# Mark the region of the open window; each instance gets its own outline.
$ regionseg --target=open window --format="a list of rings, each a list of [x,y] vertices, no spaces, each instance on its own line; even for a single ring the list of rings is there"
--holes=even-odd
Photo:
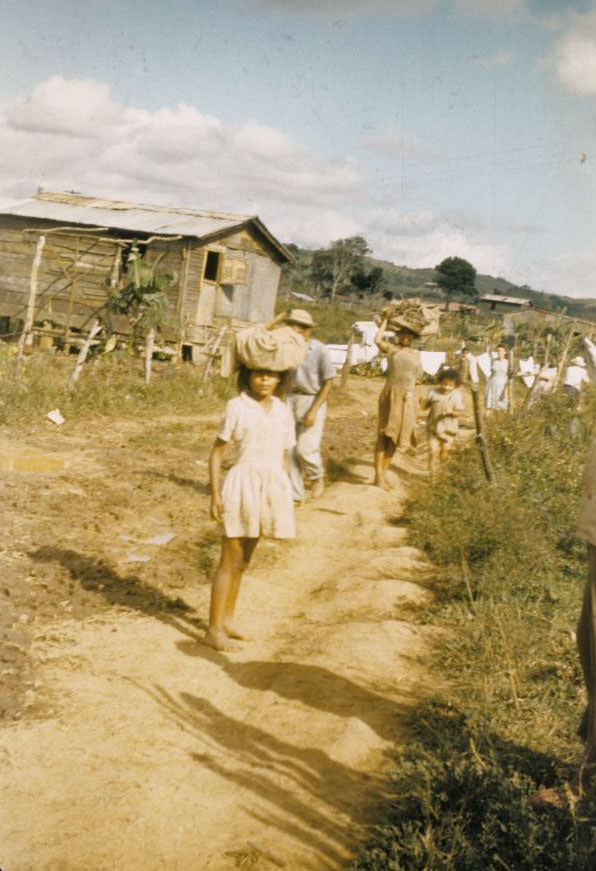
[[[218,282],[220,273],[222,257],[221,253],[213,250],[207,250],[206,253],[203,276],[204,280],[215,283]]]

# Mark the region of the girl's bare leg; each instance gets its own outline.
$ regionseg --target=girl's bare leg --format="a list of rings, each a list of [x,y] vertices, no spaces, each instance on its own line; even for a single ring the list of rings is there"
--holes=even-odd
[[[248,636],[240,630],[239,630],[234,621],[234,616],[238,594],[243,573],[249,564],[259,539],[255,538],[245,538],[236,540],[240,542],[242,552],[242,556],[240,568],[234,572],[225,607],[224,624],[224,631],[229,638],[244,640],[249,640]]]
[[[251,555],[257,540],[253,539],[227,538],[222,539],[222,549],[219,565],[212,585],[209,626],[205,636],[205,642],[217,650],[230,650],[239,647],[226,632],[225,626],[230,604],[234,607],[237,598],[241,577],[245,567],[245,563],[243,541],[249,541],[254,542],[249,554]]]
[[[374,485],[381,487],[387,490],[392,489],[386,478],[386,473],[391,463],[395,450],[395,446],[391,439],[388,438],[379,432],[375,447],[375,474]]]

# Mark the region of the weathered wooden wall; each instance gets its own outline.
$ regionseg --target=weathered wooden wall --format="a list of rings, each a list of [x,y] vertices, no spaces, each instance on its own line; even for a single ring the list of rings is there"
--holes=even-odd
[[[278,256],[272,256],[271,248],[245,229],[221,238],[205,247],[196,239],[155,240],[147,247],[145,258],[151,264],[159,257],[159,272],[176,272],[178,282],[168,291],[169,303],[168,326],[165,331],[165,339],[192,344],[204,344],[217,323],[228,323],[233,326],[268,320],[273,316],[281,269]],[[44,230],[54,230],[47,235],[38,277],[38,296],[35,311],[35,322],[46,320],[62,327],[86,328],[107,299],[107,287],[120,265],[122,242],[130,241],[133,235],[116,235],[114,231],[85,232],[75,226],[56,232],[53,222],[0,215],[0,316],[24,317],[29,290],[31,270],[37,239]],[[209,249],[218,251],[223,259],[218,282],[204,280],[206,253]],[[126,320],[121,317],[113,319],[117,331],[126,331]],[[137,234],[138,241],[142,244],[142,234]]]

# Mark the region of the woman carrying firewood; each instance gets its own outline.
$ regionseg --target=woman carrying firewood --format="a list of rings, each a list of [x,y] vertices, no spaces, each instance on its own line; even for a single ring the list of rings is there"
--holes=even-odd
[[[422,377],[422,367],[419,351],[411,347],[416,334],[409,329],[401,329],[397,335],[397,346],[384,338],[389,318],[385,315],[375,337],[375,342],[380,351],[386,355],[388,363],[387,380],[379,399],[379,415],[377,436],[375,448],[375,475],[374,484],[387,490],[391,488],[386,476],[396,449],[405,450],[416,445],[416,388]]]

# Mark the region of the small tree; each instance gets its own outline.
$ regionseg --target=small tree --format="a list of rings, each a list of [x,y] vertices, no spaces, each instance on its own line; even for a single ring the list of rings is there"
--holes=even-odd
[[[110,286],[108,294],[108,309],[113,312],[126,315],[130,325],[132,343],[136,344],[148,330],[159,330],[166,322],[168,304],[167,289],[176,284],[178,278],[176,273],[158,273],[156,270],[162,255],[157,258],[153,264],[148,264],[140,252],[138,243],[134,241],[128,253],[125,270],[116,286]]]
[[[133,242],[130,249],[127,253],[126,268],[117,286],[110,286],[108,294],[108,309],[114,312],[126,315],[129,321],[132,347],[136,348],[145,333],[146,338],[145,349],[145,383],[149,385],[151,378],[151,364],[156,330],[160,330],[166,322],[168,304],[167,289],[173,286],[178,280],[177,273],[158,273],[156,269],[163,254],[157,257],[153,264],[149,264],[145,261],[137,243]]]
[[[311,280],[316,287],[333,301],[340,290],[358,290],[358,286],[354,284],[354,277],[358,274],[364,274],[364,258],[371,252],[366,240],[360,234],[348,238],[336,240],[326,249],[315,251],[311,263]]]
[[[437,283],[441,288],[447,297],[447,306],[453,294],[463,294],[472,296],[476,295],[475,281],[476,275],[476,270],[469,262],[462,258],[456,257],[450,257],[445,259],[434,268],[437,274]]]

